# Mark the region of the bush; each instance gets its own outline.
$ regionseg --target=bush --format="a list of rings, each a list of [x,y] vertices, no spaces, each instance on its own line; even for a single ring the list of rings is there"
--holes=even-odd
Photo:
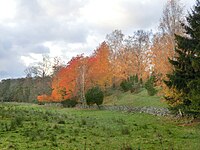
[[[127,79],[122,81],[120,85],[124,92],[131,91],[131,93],[138,93],[140,90],[142,83],[142,79],[139,80],[137,75],[133,76],[131,76],[127,78]]]
[[[157,92],[158,91],[154,88],[154,84],[155,78],[154,76],[151,76],[147,81],[145,84],[145,88],[146,88],[149,96],[154,96]]]
[[[103,102],[104,95],[103,94],[102,90],[98,87],[94,87],[90,89],[86,92],[85,96],[87,105],[91,105],[96,104],[99,108],[99,104],[100,106]]]
[[[140,92],[141,91],[141,87],[139,83],[137,83],[133,85],[131,89],[131,93],[135,93],[135,94]]]
[[[61,103],[63,107],[69,107],[67,108],[71,107],[75,107],[77,105],[77,101],[72,99],[68,99],[61,102]]]
[[[45,102],[39,102],[38,100],[38,105],[45,105]]]
[[[132,84],[126,80],[123,80],[120,85],[124,92],[126,92],[130,90],[131,90],[132,86]]]

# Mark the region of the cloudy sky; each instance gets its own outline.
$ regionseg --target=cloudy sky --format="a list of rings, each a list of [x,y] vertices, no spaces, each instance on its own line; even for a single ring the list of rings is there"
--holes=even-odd
[[[48,54],[52,57],[58,56],[65,60],[66,62],[73,56],[84,53],[87,55],[91,54],[96,47],[105,39],[106,34],[110,33],[115,29],[121,29],[125,34],[129,34],[138,29],[155,29],[162,15],[162,9],[167,0],[0,0],[0,80],[4,78],[16,78],[25,76],[24,69],[29,65],[40,60],[43,54]],[[191,8],[195,2],[195,0],[181,0],[187,9]]]

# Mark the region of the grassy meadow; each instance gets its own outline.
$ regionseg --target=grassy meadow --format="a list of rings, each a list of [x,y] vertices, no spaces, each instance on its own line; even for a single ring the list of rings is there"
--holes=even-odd
[[[121,90],[115,91],[113,91],[110,95],[105,97],[104,101],[104,105],[124,105],[137,107],[150,106],[161,108],[166,108],[169,106],[163,101],[161,101],[161,97],[157,95],[151,96],[148,95],[147,90],[143,89],[139,92],[140,93],[134,94],[129,91],[127,92],[122,92]]]
[[[200,146],[199,140],[200,138],[200,124],[194,124],[187,126],[184,125],[185,121],[172,118],[155,116],[147,114],[130,113],[99,110],[84,110],[64,108],[42,106],[30,104],[16,104],[0,103],[0,149],[33,149],[50,150],[54,149],[85,150],[104,150],[121,149],[126,150],[137,149],[154,149],[156,150],[161,149],[189,150],[198,150]]]

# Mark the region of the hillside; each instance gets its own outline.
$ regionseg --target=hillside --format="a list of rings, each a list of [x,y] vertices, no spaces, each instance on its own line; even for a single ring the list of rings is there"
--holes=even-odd
[[[131,93],[130,91],[126,92],[125,93],[119,90],[115,91],[112,91],[111,95],[105,97],[104,101],[104,105],[123,105],[139,107],[148,106],[158,107],[162,107],[165,108],[169,106],[165,102],[161,100],[162,98],[162,97],[157,95],[153,96],[150,96],[148,95],[146,90],[144,89],[142,89],[141,92],[140,92],[136,94]]]

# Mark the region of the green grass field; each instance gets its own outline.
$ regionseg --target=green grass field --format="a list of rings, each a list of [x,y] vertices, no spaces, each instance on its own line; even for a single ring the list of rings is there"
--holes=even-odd
[[[104,104],[107,105],[124,105],[140,107],[145,106],[162,107],[164,107],[165,108],[169,106],[164,102],[161,101],[159,96],[155,95],[156,96],[148,96],[147,91],[143,89],[142,91],[137,94],[134,94],[130,92],[131,91],[125,93],[121,91],[116,91],[111,94],[113,95],[107,96],[105,97]]]
[[[198,150],[200,147],[200,124],[194,124],[191,126],[180,126],[180,124],[184,123],[171,118],[161,117],[145,114],[129,113],[95,110],[83,110],[52,107],[34,105],[30,104],[4,104],[0,103],[0,149],[39,149],[44,150],[48,149],[50,150],[54,149],[85,150],[93,150],[132,149],[154,149],[156,150],[161,149],[194,150]]]

